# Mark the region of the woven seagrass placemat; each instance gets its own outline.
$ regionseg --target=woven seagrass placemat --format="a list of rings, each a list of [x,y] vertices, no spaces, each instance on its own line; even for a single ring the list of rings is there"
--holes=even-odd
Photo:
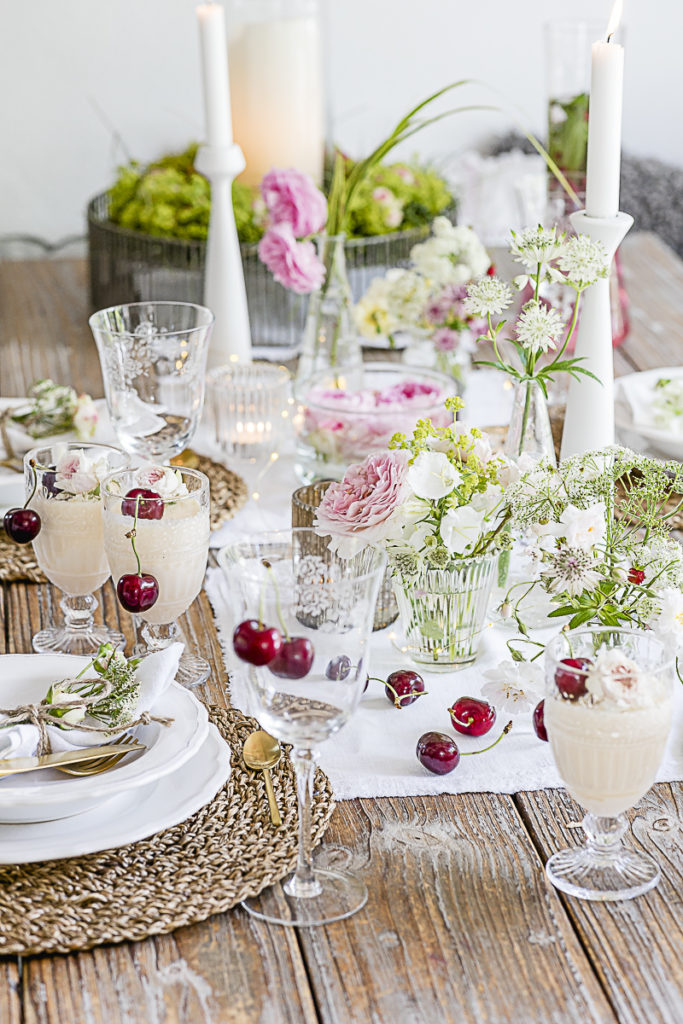
[[[20,581],[40,583],[46,582],[46,578],[38,566],[32,544],[16,544],[0,525],[0,582],[13,582]]]
[[[85,950],[103,944],[140,940],[198,922],[226,910],[285,876],[296,864],[298,826],[296,784],[293,766],[285,756],[271,774],[282,818],[281,828],[271,826],[264,786],[242,764],[240,754],[245,737],[259,725],[236,710],[211,706],[209,716],[231,747],[232,776],[210,803],[182,823],[139,842],[86,856],[34,864],[0,867],[0,955],[22,955]],[[328,778],[317,769],[312,812],[313,840],[317,844],[323,836],[334,806]]]

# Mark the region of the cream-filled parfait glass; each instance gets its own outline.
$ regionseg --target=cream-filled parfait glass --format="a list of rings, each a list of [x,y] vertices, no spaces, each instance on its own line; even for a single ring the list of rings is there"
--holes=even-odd
[[[119,600],[123,607],[143,620],[142,636],[150,653],[159,650],[180,638],[176,619],[187,610],[201,589],[206,569],[210,531],[209,480],[205,475],[192,469],[151,465],[112,474],[103,483],[104,546]],[[184,650],[175,680],[188,687],[199,685],[209,677],[209,664],[204,658]]]
[[[546,875],[557,888],[576,897],[601,901],[625,899],[640,895],[657,884],[661,872],[655,861],[623,844],[622,839],[629,827],[625,812],[636,805],[655,782],[671,726],[674,658],[653,632],[601,626],[562,633],[546,647],[546,688],[544,722],[558,771],[569,793],[587,812],[582,822],[587,843],[555,853],[547,862]]]
[[[98,605],[93,593],[105,583],[110,573],[103,540],[101,482],[109,473],[128,465],[128,456],[109,445],[75,442],[63,442],[32,449],[24,456],[25,486],[29,506],[40,516],[40,529],[33,542],[37,562],[46,577],[64,593],[59,605],[64,615],[63,623],[40,630],[32,639],[34,650],[40,653],[94,654],[102,643],[111,643],[120,648],[124,643],[124,636],[118,631],[94,622],[93,614]]]

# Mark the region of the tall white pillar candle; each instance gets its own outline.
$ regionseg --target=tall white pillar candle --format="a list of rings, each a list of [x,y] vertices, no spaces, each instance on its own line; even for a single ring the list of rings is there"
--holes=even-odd
[[[199,26],[202,72],[206,125],[206,142],[213,147],[228,147],[232,142],[232,128],[228,70],[227,41],[224,8],[221,4],[212,2],[198,5],[197,14]]]
[[[592,47],[592,60],[590,93],[586,188],[586,214],[590,217],[602,218],[616,216],[619,210],[624,51],[624,47],[611,40],[618,27],[623,5],[622,0],[615,0],[607,30],[607,40],[595,42]]]

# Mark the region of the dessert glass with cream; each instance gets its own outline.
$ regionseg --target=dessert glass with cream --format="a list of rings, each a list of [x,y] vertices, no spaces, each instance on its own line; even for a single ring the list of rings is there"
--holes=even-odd
[[[135,531],[134,541],[142,573],[152,575],[158,586],[158,596],[152,605],[138,612],[144,623],[141,633],[149,652],[164,648],[179,638],[179,630],[175,620],[187,610],[201,589],[206,569],[210,530],[210,499],[208,478],[200,472],[182,467],[149,465],[112,474],[103,483],[104,547],[115,585],[125,574],[137,574],[138,565],[130,534]],[[203,658],[184,650],[175,680],[186,686],[195,686],[209,678],[209,663]],[[128,497],[130,491],[145,491],[139,503]]]
[[[545,724],[556,765],[569,793],[587,812],[582,823],[588,842],[582,847],[562,850],[552,856],[545,867],[549,880],[559,889],[577,897],[602,901],[632,898],[656,886],[661,872],[653,860],[624,846],[621,839],[629,827],[625,812],[636,804],[653,785],[664,754],[672,718],[672,684],[675,659],[652,632],[600,626],[561,633],[546,648]]]
[[[127,455],[109,445],[75,442],[63,442],[32,449],[24,456],[25,490],[30,505],[40,516],[41,528],[33,543],[37,563],[47,578],[64,593],[59,605],[64,615],[64,624],[47,627],[35,634],[32,643],[37,652],[88,655],[96,652],[101,644],[109,642],[122,647],[125,639],[120,632],[94,623],[93,613],[98,604],[92,593],[103,585],[110,574],[103,541],[101,483],[106,475],[128,464]]]

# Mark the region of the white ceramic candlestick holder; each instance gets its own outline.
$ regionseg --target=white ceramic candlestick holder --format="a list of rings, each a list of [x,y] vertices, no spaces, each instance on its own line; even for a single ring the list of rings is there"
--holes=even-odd
[[[232,181],[246,166],[240,146],[234,144],[225,147],[203,146],[198,150],[196,168],[208,178],[211,184],[211,211],[207,244],[204,289],[204,304],[214,312],[215,320],[208,356],[208,367],[211,368],[231,362],[249,362],[251,358],[251,340],[244,275],[232,202]]]
[[[574,355],[582,360],[580,365],[594,374],[600,383],[585,375],[570,379],[561,450],[561,458],[608,446],[614,443],[614,388],[613,347],[609,276],[600,279],[583,293]],[[610,268],[616,250],[633,223],[633,217],[622,212],[613,217],[605,218],[589,217],[584,210],[571,214],[570,220],[577,233],[588,235],[593,241],[601,243],[608,256]]]

